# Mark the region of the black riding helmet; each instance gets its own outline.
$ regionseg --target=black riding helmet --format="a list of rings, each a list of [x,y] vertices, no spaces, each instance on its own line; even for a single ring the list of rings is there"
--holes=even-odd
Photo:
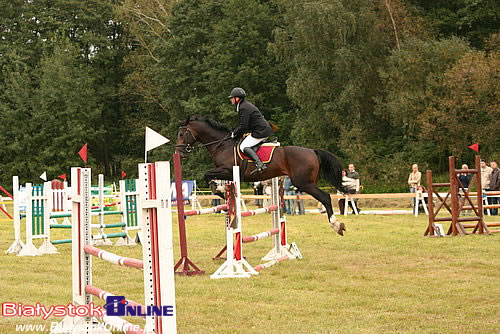
[[[232,89],[230,95],[228,97],[229,99],[234,97],[245,98],[247,95],[245,91],[241,88],[237,87]]]

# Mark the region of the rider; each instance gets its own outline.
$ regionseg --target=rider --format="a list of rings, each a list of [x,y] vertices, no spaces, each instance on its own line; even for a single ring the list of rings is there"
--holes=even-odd
[[[247,101],[245,101],[246,93],[242,88],[233,88],[228,98],[229,98],[232,104],[236,106],[236,110],[239,114],[240,123],[238,127],[232,131],[231,136],[238,138],[249,132],[251,133],[241,142],[240,147],[241,151],[247,156],[254,160],[256,168],[251,174],[257,172],[261,173],[266,167],[259,158],[256,152],[257,150],[256,145],[273,135],[274,133],[268,121],[266,121],[264,117],[257,107]]]

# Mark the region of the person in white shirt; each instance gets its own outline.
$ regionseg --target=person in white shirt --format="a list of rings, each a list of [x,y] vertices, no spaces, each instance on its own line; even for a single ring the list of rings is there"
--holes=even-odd
[[[419,186],[420,188],[421,176],[421,172],[419,172],[418,165],[413,163],[412,167],[412,171],[409,176],[408,179],[408,184],[410,188],[410,192],[412,193],[416,193],[416,192]],[[416,198],[414,198],[412,202],[413,206],[415,206],[416,202]]]

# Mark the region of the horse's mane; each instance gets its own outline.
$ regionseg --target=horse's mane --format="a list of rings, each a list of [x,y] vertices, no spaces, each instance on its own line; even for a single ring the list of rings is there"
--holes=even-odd
[[[181,122],[182,127],[183,126],[187,126],[190,121],[201,121],[206,123],[212,127],[213,128],[217,130],[229,132],[231,131],[231,128],[230,128],[226,125],[213,119],[208,116],[194,115],[195,116],[191,116],[185,121]]]

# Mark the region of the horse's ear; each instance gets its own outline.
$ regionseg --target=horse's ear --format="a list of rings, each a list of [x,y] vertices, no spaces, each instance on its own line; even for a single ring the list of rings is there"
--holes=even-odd
[[[179,121],[179,125],[182,126],[187,126],[190,120],[190,116],[187,116],[189,117],[185,120],[183,120]]]

